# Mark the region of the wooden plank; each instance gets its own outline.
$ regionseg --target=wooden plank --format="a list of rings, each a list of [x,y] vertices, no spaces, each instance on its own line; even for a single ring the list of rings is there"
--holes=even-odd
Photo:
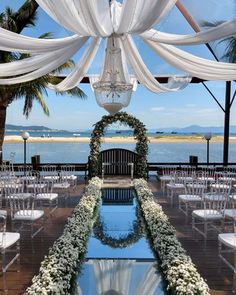
[[[22,294],[31,283],[33,276],[38,273],[40,264],[44,257],[48,252],[49,247],[51,247],[53,243],[61,234],[67,219],[74,207],[79,201],[85,186],[84,180],[80,180],[75,191],[71,191],[71,195],[65,202],[64,198],[60,198],[59,207],[54,216],[45,221],[45,230],[32,240],[27,234],[22,234],[21,244],[20,267],[20,271],[16,272],[8,271],[5,277],[0,276],[0,294],[4,294],[3,289],[5,278],[5,283],[8,289],[8,295],[17,295]],[[191,228],[190,219],[186,219],[184,215],[178,211],[176,204],[172,207],[160,190],[160,184],[154,177],[150,177],[149,184],[157,200],[162,206],[164,211],[169,217],[171,223],[175,226],[179,240],[196,265],[200,273],[210,286],[212,295],[226,295],[231,294],[233,273],[229,268],[222,264],[221,271],[219,268],[217,235],[208,241],[205,248],[202,239],[194,240]],[[14,264],[10,270],[16,270],[18,265]]]

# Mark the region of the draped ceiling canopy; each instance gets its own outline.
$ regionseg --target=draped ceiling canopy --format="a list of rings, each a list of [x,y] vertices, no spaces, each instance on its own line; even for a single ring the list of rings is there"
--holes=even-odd
[[[122,50],[122,62],[125,73],[125,78],[127,83],[134,81],[134,77],[148,89],[156,93],[179,90],[185,87],[191,80],[191,76],[209,80],[236,80],[236,64],[213,61],[196,56],[177,47],[181,45],[197,45],[236,35],[236,19],[224,22],[218,26],[196,33],[185,35],[177,35],[159,31],[155,27],[173,8],[178,0],[124,0],[123,2],[104,0],[36,0],[43,10],[55,21],[66,29],[72,32],[71,36],[57,39],[40,39],[17,34],[0,28],[0,50],[11,52],[28,53],[31,57],[9,63],[0,64],[0,85],[8,85],[30,81],[49,73],[64,63],[74,55],[84,46],[87,46],[82,56],[71,73],[69,73],[63,81],[56,85],[48,85],[59,91],[64,91],[72,88],[79,84],[82,79],[87,73],[92,63],[100,45],[102,39],[113,39],[113,43]],[[134,36],[138,36],[158,55],[167,62],[185,73],[184,77],[173,78],[165,85],[158,83],[144,62],[134,41]],[[107,42],[107,47],[111,46],[112,42]]]

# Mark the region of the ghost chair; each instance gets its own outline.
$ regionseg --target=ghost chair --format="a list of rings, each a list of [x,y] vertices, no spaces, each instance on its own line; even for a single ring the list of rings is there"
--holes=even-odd
[[[172,181],[174,176],[173,177],[175,170],[176,172],[176,167],[166,166],[168,167],[163,166],[165,167],[162,167],[162,174],[159,178],[161,182],[161,188],[163,192],[164,195],[165,191],[166,184]]]
[[[202,168],[202,170],[198,173],[197,174],[197,179],[200,180],[207,181],[205,182],[209,185],[208,186],[212,183],[214,183],[216,178],[215,173],[215,168]]]
[[[40,176],[39,172],[33,171],[29,171],[31,172],[27,173],[26,177],[24,179],[25,189],[30,192],[35,193],[36,187],[44,184],[37,182],[40,180]]]
[[[63,165],[62,164],[60,173],[62,180],[67,181],[70,183],[73,188],[75,188],[75,187],[77,183],[77,176],[75,174],[75,165]]]
[[[61,171],[60,176],[59,178],[54,181],[53,180],[52,187],[53,191],[56,192],[63,197],[64,197],[65,201],[69,196],[70,194],[69,188],[70,190],[71,185],[69,181],[64,177],[68,174],[63,171]]]
[[[29,195],[28,196],[26,195],[25,194],[23,198],[20,194],[11,195],[9,198],[10,207],[11,215],[11,219],[13,228],[17,225],[21,224],[20,225],[19,230],[21,231],[25,230],[27,226],[30,226],[31,238],[35,237],[43,228],[44,214],[44,210],[41,210],[35,209],[35,194],[27,193],[25,193]]]
[[[193,210],[192,215],[192,229],[193,233],[197,232],[204,237],[204,240],[207,240],[208,236],[208,232],[214,230],[219,231],[217,232],[221,231],[224,225],[225,211],[228,200],[228,196],[227,194],[223,195],[221,192],[220,194],[214,193],[207,193],[203,195],[203,209]]]
[[[47,181],[58,181],[59,177],[59,174],[57,170],[56,165],[44,165],[40,168],[42,169],[40,174],[41,178]]]
[[[6,216],[4,215],[0,215],[1,228],[0,231],[0,246],[2,262],[2,266],[1,268],[3,273],[5,273],[12,264],[13,264],[17,259],[19,264],[20,248],[20,234],[16,232],[10,232],[6,231]],[[9,257],[8,253],[13,253],[12,257],[7,262],[6,255],[8,259]]]
[[[229,267],[233,272],[233,282],[232,293],[236,293],[236,235],[233,231],[233,233],[222,233],[218,235],[218,254],[220,261],[221,261]],[[232,257],[230,259],[230,253]]]
[[[200,207],[203,203],[202,198],[207,189],[207,185],[205,180],[201,180],[195,179],[190,182],[188,182],[185,186],[185,193],[178,196],[179,204],[179,210],[183,212],[187,217],[189,212],[192,208],[197,208],[198,205]]]
[[[179,171],[172,174],[172,180],[168,183],[166,184],[167,194],[167,198],[170,199],[171,206],[172,204],[173,206],[174,196],[181,194],[185,192],[185,184],[183,176],[183,173],[180,171]]]
[[[221,180],[218,178],[215,182],[210,184],[210,191],[213,193],[221,194],[225,195],[226,194],[230,194],[232,187],[232,182],[230,178],[229,178],[226,180]]]
[[[32,166],[28,165],[20,165],[19,167],[18,165],[18,169],[17,176],[21,179],[19,180],[23,181],[28,177],[31,172],[32,174]]]
[[[35,188],[35,194],[36,196],[35,201],[40,204],[40,207],[41,209],[47,207],[49,208],[49,214],[52,215],[54,211],[58,208],[58,193],[54,193],[53,190],[53,182],[49,181],[41,180],[39,180]]]

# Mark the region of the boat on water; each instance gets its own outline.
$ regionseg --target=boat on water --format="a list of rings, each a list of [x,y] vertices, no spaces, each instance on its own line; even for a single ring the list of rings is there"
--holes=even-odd
[[[82,135],[79,133],[73,133],[74,138],[75,137],[78,137]]]

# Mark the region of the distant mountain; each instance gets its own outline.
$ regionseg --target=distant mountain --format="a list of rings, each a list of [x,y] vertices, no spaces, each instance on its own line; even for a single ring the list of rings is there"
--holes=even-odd
[[[179,133],[198,133],[202,134],[207,133],[212,133],[221,134],[224,132],[224,128],[221,126],[215,127],[217,126],[210,126],[206,127],[195,125],[191,125],[186,127],[180,128],[160,128],[155,131],[159,132],[163,132],[168,133],[174,132]],[[231,125],[230,128],[230,133],[236,133],[236,127],[235,125]]]
[[[6,124],[6,128],[5,126],[6,131],[37,131],[41,132],[43,131],[50,132],[55,131],[53,132],[57,131],[61,131],[56,129],[54,129],[54,130],[44,126],[34,126],[36,125],[30,126],[24,126],[18,125]]]

